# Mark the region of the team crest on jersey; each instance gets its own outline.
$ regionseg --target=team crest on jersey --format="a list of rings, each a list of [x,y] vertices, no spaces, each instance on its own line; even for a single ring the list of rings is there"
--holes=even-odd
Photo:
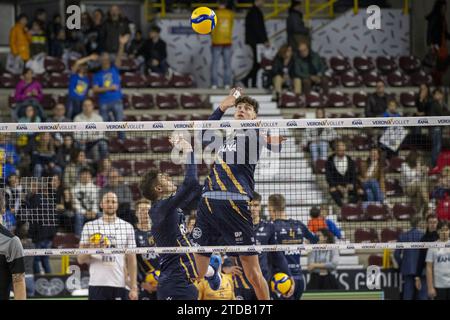
[[[202,235],[202,230],[200,228],[196,227],[192,230],[192,237],[195,239],[199,239]]]

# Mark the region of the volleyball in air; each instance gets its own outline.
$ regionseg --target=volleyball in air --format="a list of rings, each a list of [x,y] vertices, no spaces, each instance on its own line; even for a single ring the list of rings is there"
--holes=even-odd
[[[160,270],[154,270],[154,271],[147,273],[145,280],[146,282],[152,284],[150,285],[156,286],[158,283],[159,278],[160,274]]]
[[[271,288],[272,291],[283,295],[287,294],[291,288],[292,284],[292,282],[290,278],[287,274],[283,273],[275,273],[270,282]]]
[[[210,34],[215,27],[217,23],[217,17],[214,11],[207,7],[200,7],[195,9],[192,13],[191,18],[191,23],[192,29],[196,32],[200,34]]]

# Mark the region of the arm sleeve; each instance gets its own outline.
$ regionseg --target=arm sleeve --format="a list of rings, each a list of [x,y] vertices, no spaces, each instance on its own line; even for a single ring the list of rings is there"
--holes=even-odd
[[[396,261],[399,266],[400,267],[401,267],[402,261],[402,250],[400,249],[396,249],[394,252],[394,257]]]
[[[23,273],[25,272],[24,261],[24,252],[23,247],[18,237],[13,237],[10,242],[8,249],[8,252],[6,258],[8,265],[9,271],[10,269],[11,274],[18,274]]]
[[[161,52],[161,60],[165,60],[167,57],[167,52],[166,43],[164,42],[162,43]]]
[[[278,272],[282,272],[287,274],[290,277],[292,277],[287,261],[287,260],[283,252],[279,251],[275,251],[271,252],[268,252],[268,258],[271,263],[271,265],[273,268],[274,273]],[[278,244],[278,243],[275,231],[272,226],[271,232],[271,236],[268,240],[268,244],[271,245]]]
[[[425,262],[429,263],[433,263],[434,261],[435,250],[431,249],[428,249],[427,252]]]
[[[339,261],[339,254],[338,250],[331,250],[330,261],[329,261],[325,263],[325,267],[330,270],[334,270],[337,268]]]
[[[318,237],[311,232],[302,222],[301,225],[300,225],[305,238],[309,240],[310,242],[310,243],[314,244],[318,242]]]
[[[416,274],[416,276],[420,277],[424,274],[423,273],[425,266],[425,261],[427,253],[427,249],[420,249],[417,261]]]
[[[17,33],[16,28],[13,27],[11,30],[10,35],[10,44],[11,52],[13,55],[17,55],[18,53],[17,43],[16,36],[17,38]]]
[[[88,223],[83,226],[81,235],[80,240],[80,245],[84,245],[89,244],[89,230],[90,224]]]
[[[224,112],[222,112],[222,111],[219,107],[209,116],[208,120],[220,120],[224,114]]]
[[[342,237],[341,231],[333,221],[329,219],[326,219],[326,223],[328,228],[333,234],[336,238],[341,239]]]
[[[328,160],[326,163],[325,169],[326,175],[326,180],[328,184],[330,187],[334,187],[336,184],[334,181],[332,174],[333,169],[332,168],[332,160]]]
[[[126,247],[129,248],[135,248],[137,247],[136,243],[134,230],[132,226],[130,225],[128,225],[127,245]]]
[[[25,86],[25,83],[22,81],[20,81],[17,85],[15,89],[15,100],[16,102],[24,100],[25,98],[23,87]]]

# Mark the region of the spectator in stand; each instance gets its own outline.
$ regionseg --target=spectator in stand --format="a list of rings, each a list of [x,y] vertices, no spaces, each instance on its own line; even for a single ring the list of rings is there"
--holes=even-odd
[[[57,57],[61,57],[63,52],[62,53],[62,48],[60,47],[60,43],[58,43],[58,37],[60,36],[60,32],[64,30],[61,19],[61,17],[59,14],[55,14],[52,21],[49,26],[49,55],[52,56]]]
[[[62,227],[66,226],[65,225],[65,222],[63,217],[64,213],[64,188],[62,184],[61,177],[61,176],[56,174],[51,177],[52,178],[49,187],[51,191],[52,189],[53,203],[54,204],[56,211],[57,216],[58,214],[58,225]]]
[[[20,183],[20,177],[16,174],[11,174],[8,179],[7,185],[5,189],[6,209],[5,213],[3,217],[3,223],[7,229],[11,231],[15,230],[17,219],[16,214],[19,212],[21,203],[21,196],[23,189]]]
[[[45,113],[41,105],[43,98],[42,85],[38,81],[33,79],[33,72],[30,68],[25,68],[22,74],[22,80],[20,80],[16,86],[14,100],[15,104],[12,116],[13,120],[17,120],[24,115],[25,108],[30,105],[37,109],[40,118],[45,120]]]
[[[59,209],[60,225],[65,232],[71,232],[75,233],[74,225],[75,225],[73,221],[75,216],[75,211],[76,213],[75,206],[72,191],[70,188],[64,188],[63,193],[63,201],[62,206],[57,207],[57,211]]]
[[[57,165],[56,162],[55,142],[52,136],[49,132],[45,132],[40,134],[35,138],[36,146],[33,151],[32,157],[33,175],[35,177],[50,176],[54,174],[62,174],[62,168]]]
[[[331,250],[313,250],[308,256],[308,269],[311,275],[310,280],[307,286],[307,290],[338,290],[338,284],[336,278],[333,273],[334,273],[339,262],[339,251],[335,249]],[[319,240],[318,244],[331,244],[335,243],[333,234],[327,229],[323,228],[318,231],[317,233]]]
[[[450,200],[450,167],[446,165],[443,169],[440,175],[440,177],[431,195],[432,198],[436,199],[437,204],[436,213],[439,220],[450,220],[450,206],[449,208]]]
[[[432,97],[430,87],[426,84],[425,83],[420,85],[416,100],[417,116],[424,116],[428,114],[432,100]]]
[[[2,173],[1,177],[6,180],[8,179],[11,173],[15,171],[15,167],[19,164],[20,156],[17,151],[16,147],[14,144],[10,134],[4,133],[0,135],[0,152],[2,160],[1,159],[0,163],[3,167],[1,171]]]
[[[334,222],[330,219],[326,219],[327,213],[327,209],[325,205],[322,205],[321,208],[315,207],[310,208],[310,219],[308,222],[308,228],[311,232],[316,233],[322,229],[326,229],[330,231],[335,238],[341,239],[342,237],[341,231]]]
[[[71,161],[66,167],[64,172],[63,181],[65,186],[74,186],[78,182],[79,174],[82,168],[89,167],[89,163],[87,159],[84,151],[78,149],[74,149],[71,153]]]
[[[100,161],[96,177],[96,185],[101,188],[102,188],[107,185],[108,177],[110,172],[112,168],[112,163],[110,159],[109,158],[105,158]]]
[[[43,53],[47,54],[48,52],[48,40],[46,36],[45,30],[43,29],[42,25],[39,21],[35,20],[32,24],[31,31],[30,29],[31,35],[31,39],[30,50],[31,58],[41,53]]]
[[[366,197],[367,201],[371,202],[375,202],[384,203],[385,185],[385,160],[381,153],[380,149],[376,147],[372,147],[370,151],[370,156],[366,161],[362,161],[361,163],[359,180],[364,190]]]
[[[28,30],[27,26],[28,22],[28,18],[25,14],[21,14],[16,18],[16,22],[10,33],[10,37],[9,41],[11,54],[15,56],[19,56],[26,63],[30,58],[30,54],[31,34]]]
[[[327,160],[328,156],[328,151],[330,144],[339,137],[337,133],[334,128],[328,127],[330,128],[309,128],[305,130],[304,141],[308,145],[312,160],[313,164],[314,170],[317,171],[316,165],[318,160]],[[316,118],[321,119],[326,118],[325,109],[323,108],[316,108]]]
[[[211,33],[212,51],[211,76],[212,88],[215,89],[219,86],[219,62],[221,55],[223,59],[223,77],[222,82],[225,89],[229,90],[233,82],[232,75],[232,45],[234,18],[234,12],[227,8],[227,0],[219,0],[219,8],[215,11],[218,21],[220,21]]]
[[[136,58],[134,57],[138,56],[138,53],[141,49],[144,43],[144,41],[141,30],[137,30],[135,33],[133,40],[130,43],[126,51],[131,58]]]
[[[429,299],[444,300],[450,300],[450,248],[430,248],[427,253],[426,260],[426,274],[428,293]],[[450,234],[449,223],[448,221],[440,221],[437,228],[440,242],[448,243]]]
[[[129,35],[124,35],[119,38],[120,45],[115,59],[115,63],[113,66],[111,63],[109,54],[105,52],[101,55],[101,70],[94,75],[93,82],[93,92],[99,95],[100,113],[104,121],[122,121],[124,117],[123,112],[122,94],[121,85],[120,74],[118,69],[121,65],[121,61],[124,51],[124,47],[129,39]],[[119,131],[118,136],[120,140],[125,140],[125,134],[123,131]],[[111,111],[113,114],[113,119],[110,118]]]
[[[433,92],[433,100],[430,106],[427,116],[445,116],[449,115],[449,111],[447,106],[444,100],[444,91],[440,88],[436,88]],[[436,166],[438,156],[441,151],[442,147],[442,127],[437,126],[435,127],[430,127],[430,133],[432,141],[431,160],[432,167]]]
[[[118,216],[122,219],[132,224],[136,224],[136,218],[132,211],[132,206],[133,202],[131,188],[130,190],[129,186],[123,183],[123,179],[117,169],[111,169],[109,173],[108,180],[107,184],[100,191],[100,198],[101,198],[110,191],[116,194],[118,198],[119,207],[118,210]]]
[[[56,123],[65,122],[71,122],[71,119],[67,118],[66,115],[66,109],[63,103],[57,103],[53,109],[53,113],[52,117],[47,119],[47,122],[58,122]]]
[[[396,100],[394,99],[390,99],[388,102],[387,109],[383,114],[382,116],[385,117],[401,117],[401,115],[398,111],[398,104]]]
[[[98,60],[98,54],[91,54],[91,55],[80,59],[76,61],[72,67],[72,73],[70,77],[69,84],[69,92],[67,102],[67,118],[73,119],[81,112],[83,101],[87,98],[89,90],[90,85],[90,81],[88,75],[88,67],[87,63]]]
[[[328,79],[325,75],[326,67],[318,53],[311,50],[309,44],[305,42],[300,42],[298,46],[298,51],[296,59],[295,67],[295,76],[301,79],[301,89],[303,93],[308,94],[310,93],[313,85],[319,85],[322,89],[325,94],[327,94],[329,88]]]
[[[274,92],[275,90],[275,100],[278,102],[281,94],[283,85],[286,85],[291,88],[293,87],[296,94],[301,95],[301,82],[300,78],[296,77],[295,70],[295,59],[292,47],[289,45],[283,45],[279,50],[273,62],[272,69]]]
[[[245,18],[245,43],[250,46],[253,54],[253,61],[252,68],[248,74],[243,80],[244,84],[248,87],[256,87],[257,83],[257,73],[259,69],[259,65],[257,61],[257,44],[263,44],[267,47],[270,47],[263,14],[262,12],[262,8],[264,4],[264,0],[254,0],[253,5],[248,12]]]
[[[326,166],[326,179],[330,189],[331,196],[338,206],[341,207],[347,202],[356,203],[358,199],[358,194],[359,190],[356,189],[356,168],[355,163],[350,156],[346,155],[346,144],[342,141],[336,141],[336,152],[327,159]]]
[[[419,256],[419,250],[415,249],[396,249],[394,253],[394,257],[399,267],[402,278],[402,300],[417,300],[419,292],[416,291],[415,284],[415,277],[417,268],[417,264]],[[410,223],[411,228],[410,230],[399,235],[398,242],[419,242],[422,238],[424,234],[418,228],[420,217],[416,215],[417,216],[411,216]]]
[[[72,134],[64,134],[62,138],[63,139],[63,143],[59,146],[57,147],[56,156],[56,164],[64,170],[69,163],[70,163],[72,150],[73,151],[75,149],[74,140]]]
[[[297,0],[293,0],[289,9],[286,25],[288,44],[294,48],[297,48],[300,42],[305,42],[309,43],[309,29],[305,25],[303,18],[303,14],[301,10],[302,8],[302,1]]]
[[[49,38],[50,32],[50,24],[47,20],[48,17],[47,14],[46,10],[42,8],[40,8],[35,11],[34,19],[33,22],[38,22],[41,27],[42,31],[43,30],[46,37]]]
[[[104,20],[104,12],[100,9],[96,9],[93,14],[93,23],[90,29],[85,34],[86,43],[85,45],[87,54],[98,53],[102,51],[103,40],[102,37],[102,32]]]
[[[409,152],[409,154],[401,166],[401,185],[406,195],[412,200],[414,199],[415,207],[417,212],[425,216],[428,212],[429,203],[428,180],[427,176],[428,168],[423,163],[422,159],[415,150]]]
[[[148,35],[148,39],[144,41],[144,42],[137,54],[141,56],[145,59],[145,64],[148,71],[164,74],[168,71],[168,65],[166,61],[167,55],[166,42],[160,38],[160,33],[161,29],[155,25],[150,28]]]
[[[101,36],[103,44],[102,48],[104,52],[114,54],[119,51],[121,45],[119,39],[126,35],[128,40],[130,34],[129,23],[127,19],[122,16],[119,6],[114,5],[109,9],[108,17],[104,23],[101,32]]]
[[[427,249],[420,249],[418,255],[416,272],[415,281],[415,289],[419,292],[418,299],[423,300],[428,300],[427,289],[426,274],[425,270],[426,264],[425,260],[426,260]],[[426,231],[420,240],[420,242],[436,242],[439,238],[437,231],[438,220],[436,216],[432,214],[428,214],[426,218]]]
[[[39,123],[42,121],[36,110],[34,106],[30,105],[27,105],[25,109],[25,115],[19,118],[18,122],[21,123]],[[27,135],[33,135],[33,133],[28,132]]]
[[[81,235],[82,228],[85,222],[93,220],[98,218],[99,202],[99,189],[92,181],[92,174],[89,168],[83,168],[80,172],[80,181],[74,187],[72,191],[73,195],[75,212],[74,229],[75,234],[79,236]]]
[[[388,97],[385,91],[385,84],[382,80],[378,80],[376,84],[376,91],[369,95],[365,111],[365,117],[379,117],[383,115],[387,108],[388,101]]]
[[[74,138],[78,147],[83,150],[95,161],[97,161],[107,157],[108,153],[108,144],[104,132],[100,131],[91,132],[85,131],[78,131],[74,133]],[[94,110],[94,105],[92,99],[85,99],[82,106],[83,112],[74,117],[74,122],[103,122],[103,118]]]

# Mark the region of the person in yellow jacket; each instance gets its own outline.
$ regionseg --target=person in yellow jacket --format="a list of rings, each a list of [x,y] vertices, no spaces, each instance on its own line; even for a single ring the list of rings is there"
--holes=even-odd
[[[31,33],[28,31],[26,26],[28,22],[28,18],[25,14],[21,14],[16,18],[16,23],[10,32],[10,47],[11,53],[15,56],[20,56],[22,60],[27,61],[30,59],[30,53]]]
[[[227,89],[231,88],[232,82],[231,55],[232,40],[234,19],[234,12],[226,7],[227,0],[220,0],[218,10],[216,10],[217,24],[215,28],[212,32],[212,53],[211,76],[212,88],[215,89],[219,86],[219,75],[218,75],[219,62],[221,55],[223,58],[223,86]]]
[[[227,274],[221,273],[222,280],[221,285],[219,289],[215,291],[211,289],[206,279],[202,279],[196,283],[197,288],[199,293],[198,300],[236,300],[233,280],[232,274]]]

